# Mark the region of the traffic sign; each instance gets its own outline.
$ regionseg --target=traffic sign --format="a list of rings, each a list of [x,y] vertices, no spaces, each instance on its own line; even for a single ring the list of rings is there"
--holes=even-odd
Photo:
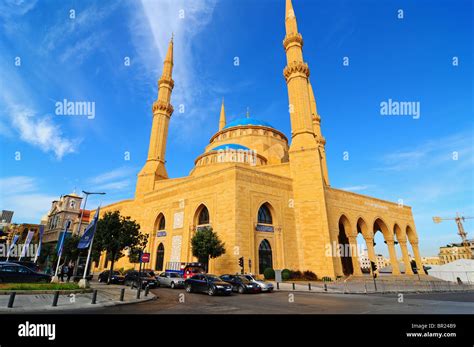
[[[141,260],[142,263],[149,263],[150,259],[150,253],[142,253]]]

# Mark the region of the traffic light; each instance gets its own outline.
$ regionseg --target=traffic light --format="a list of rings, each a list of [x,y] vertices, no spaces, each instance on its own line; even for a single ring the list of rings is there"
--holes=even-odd
[[[377,264],[376,266],[375,262],[371,261],[371,266],[372,272],[375,272],[377,269]]]
[[[242,269],[244,265],[244,257],[240,257],[239,260],[239,265]]]

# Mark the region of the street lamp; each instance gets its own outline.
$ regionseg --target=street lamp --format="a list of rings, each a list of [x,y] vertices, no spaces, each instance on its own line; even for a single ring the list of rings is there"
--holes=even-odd
[[[84,211],[86,207],[87,201],[89,195],[104,195],[107,193],[103,192],[88,192],[83,190],[82,193],[85,195],[84,206],[81,212],[78,229],[77,234],[80,235],[82,223],[83,215]],[[79,259],[79,256],[78,259],[76,261],[76,265],[74,268],[73,278],[75,278],[77,275]],[[84,269],[84,272],[88,271],[86,270],[88,269]]]

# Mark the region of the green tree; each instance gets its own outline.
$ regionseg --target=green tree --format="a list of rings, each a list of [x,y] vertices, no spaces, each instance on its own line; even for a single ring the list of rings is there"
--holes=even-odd
[[[191,239],[192,250],[193,256],[197,257],[200,262],[205,264],[206,272],[208,269],[209,258],[210,259],[216,258],[226,253],[225,252],[225,244],[220,240],[218,236],[211,227],[205,227],[199,229]]]
[[[119,211],[114,211],[112,212],[106,212],[102,218],[98,220],[94,241],[96,252],[106,252],[111,262],[108,283],[110,283],[113,272],[114,262],[124,256],[123,252],[126,248],[133,249],[147,244],[148,236],[140,233],[140,225],[129,217],[121,216]]]

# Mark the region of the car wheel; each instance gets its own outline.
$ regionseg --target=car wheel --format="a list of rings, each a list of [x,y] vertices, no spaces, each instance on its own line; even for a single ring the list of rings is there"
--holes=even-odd
[[[187,284],[185,290],[186,288],[186,292],[191,293],[192,293],[192,286],[189,284]]]
[[[177,288],[176,287],[174,282],[171,282],[170,288],[171,287],[173,289]]]
[[[214,296],[215,294],[215,289],[212,285],[211,287],[209,287],[208,291],[208,295],[210,296]]]
[[[239,286],[238,288],[238,292],[239,294],[243,294],[245,291],[244,287],[243,286]]]

